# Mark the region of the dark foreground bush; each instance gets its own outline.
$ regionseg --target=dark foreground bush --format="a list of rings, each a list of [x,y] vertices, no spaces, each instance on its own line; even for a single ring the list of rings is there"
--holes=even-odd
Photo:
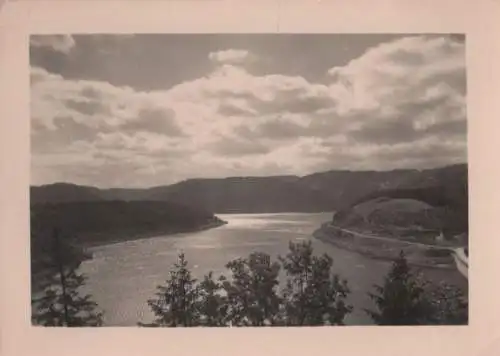
[[[226,266],[229,271],[229,277],[222,276],[216,280],[210,272],[200,283],[191,277],[184,255],[179,255],[179,260],[164,285],[158,286],[156,298],[147,302],[156,317],[151,324],[138,324],[142,326],[278,326],[313,325],[343,325],[345,316],[353,309],[345,302],[349,292],[346,281],[333,272],[333,260],[327,255],[315,256],[310,242],[290,244],[288,254],[273,262],[268,254],[258,252],[252,253],[246,258],[240,258],[229,262]],[[278,277],[282,269],[286,275],[286,284],[282,291],[278,291],[279,283]]]
[[[437,285],[425,280],[412,272],[407,262],[405,255],[401,252],[399,257],[393,264],[384,281],[383,285],[374,285],[375,292],[369,294],[377,307],[373,310],[366,310],[376,324],[381,325],[433,325],[437,324],[450,325],[468,324],[468,304],[466,296],[457,288],[444,283]]]

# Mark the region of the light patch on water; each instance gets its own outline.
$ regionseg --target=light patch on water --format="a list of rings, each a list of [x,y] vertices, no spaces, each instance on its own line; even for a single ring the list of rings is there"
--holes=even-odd
[[[95,248],[94,259],[83,264],[83,270],[88,273],[89,278],[86,289],[105,312],[106,325],[136,325],[137,321],[147,321],[151,315],[146,300],[154,296],[156,286],[165,283],[172,265],[176,263],[179,252],[184,252],[195,277],[201,279],[209,271],[213,271],[216,278],[221,275],[231,276],[225,266],[228,261],[238,258],[247,258],[249,254],[258,251],[266,252],[273,256],[287,255],[289,241],[306,241],[311,239],[311,232],[330,217],[324,214],[250,214],[245,215],[218,215],[230,223],[217,229],[181,235],[157,237]],[[334,260],[334,270],[347,280],[355,291],[350,297],[350,301],[360,307],[365,307],[370,301],[366,296],[366,291],[385,274],[386,268],[373,261],[369,262],[364,258],[313,239],[314,250],[316,254],[328,253]],[[351,323],[359,324],[364,315],[358,315]],[[362,264],[368,267],[356,267]]]
[[[311,234],[308,234],[302,229],[298,229],[296,230],[289,228],[271,228],[267,229],[264,229],[264,231],[271,232],[275,232],[293,234],[306,234],[309,236]]]
[[[155,256],[176,256],[178,255],[180,251],[176,250],[171,250],[167,251],[159,251],[155,253]]]
[[[260,242],[256,241],[258,242],[243,242],[235,244],[227,244],[227,243],[222,246],[220,245],[209,245],[197,244],[189,245],[189,250],[195,250],[202,249],[200,250],[209,249],[221,249],[221,247],[226,248],[224,249],[238,248],[244,246],[274,246],[276,242],[270,242],[264,241]]]
[[[221,248],[221,245],[219,244],[208,245],[200,244],[189,245],[189,249],[217,249]]]
[[[270,218],[280,216],[277,214],[240,214],[234,215],[228,214],[230,215],[217,215],[222,219],[228,222],[228,224],[224,226],[227,228],[238,228],[255,229],[259,229],[265,226],[276,225],[299,225],[303,224],[303,221],[292,220],[292,219],[289,220],[281,218]]]
[[[287,225],[295,225],[299,226],[301,222],[283,220],[283,221],[276,220],[270,221],[262,219],[237,219],[229,221],[228,228],[234,228],[232,227],[242,228],[246,228],[259,229],[265,226],[276,225],[286,224]]]
[[[305,237],[297,237],[293,240],[298,241],[306,241],[310,239],[306,237]]]

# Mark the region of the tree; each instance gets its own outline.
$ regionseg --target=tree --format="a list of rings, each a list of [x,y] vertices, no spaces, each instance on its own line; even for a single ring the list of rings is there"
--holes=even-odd
[[[227,313],[228,309],[227,298],[222,295],[222,283],[226,279],[222,277],[215,281],[213,277],[213,272],[209,272],[208,275],[205,275],[203,280],[199,285],[199,295],[198,308],[201,320],[201,325],[208,326],[225,326],[227,323]]]
[[[278,281],[280,266],[278,262],[271,262],[270,256],[264,253],[254,252],[246,259],[240,258],[229,262],[226,266],[232,272],[231,281],[227,280],[223,281],[223,288],[227,295],[228,309],[228,317],[232,325],[247,326],[262,326],[275,325],[279,323],[279,318],[280,304],[281,300],[277,293]]]
[[[468,301],[466,295],[458,288],[452,285],[443,282],[438,285],[430,284],[427,289],[427,292],[430,297],[434,313],[434,317],[432,321],[433,324],[448,325],[463,325],[468,323]]]
[[[172,327],[181,326],[194,326],[199,325],[200,317],[197,306],[197,301],[199,293],[199,289],[196,284],[196,279],[193,279],[183,252],[178,257],[178,262],[174,264],[174,268],[170,273],[170,277],[164,285],[157,286],[157,298],[148,300],[148,304],[156,317],[152,324],[138,324],[142,326],[168,326]]]
[[[377,307],[376,311],[364,309],[371,317],[376,324],[383,325],[409,325],[430,324],[435,319],[434,310],[431,302],[425,292],[425,283],[416,277],[411,271],[403,251],[401,251],[399,257],[393,264],[391,269],[385,278],[383,286],[375,285],[376,293],[369,293],[369,295],[374,301]]]
[[[284,307],[284,317],[286,325],[342,325],[345,316],[352,310],[351,306],[347,305],[345,300],[349,292],[347,282],[332,272],[333,260],[326,254],[319,257],[313,255],[312,243],[310,241],[301,243],[289,243],[289,253],[284,257],[279,257],[287,276],[286,286],[283,291]]]
[[[46,326],[101,326],[103,314],[97,310],[97,304],[91,300],[91,295],[81,295],[78,290],[85,284],[86,278],[83,274],[79,274],[77,270],[81,263],[81,253],[78,248],[62,238],[59,231],[55,230],[40,263],[45,272],[46,277],[42,284],[41,292],[32,301],[33,312],[32,317],[33,323]]]

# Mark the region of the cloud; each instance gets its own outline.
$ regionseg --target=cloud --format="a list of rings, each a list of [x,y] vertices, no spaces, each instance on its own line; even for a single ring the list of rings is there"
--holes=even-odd
[[[208,146],[211,152],[224,157],[230,156],[234,156],[239,157],[250,155],[259,155],[268,153],[271,151],[271,147],[268,146],[261,142],[255,142],[248,140],[244,139],[240,139],[232,137],[225,137]]]
[[[250,53],[245,50],[230,49],[214,52],[209,53],[209,59],[216,63],[239,64],[243,63],[251,58]]]
[[[130,132],[147,131],[155,133],[162,133],[169,136],[182,136],[183,132],[182,131],[175,121],[175,113],[171,108],[157,107],[144,107],[139,109],[136,120],[128,121],[121,126],[122,130]]]
[[[392,105],[410,100],[414,97],[424,95],[427,90],[432,90],[432,86],[447,83],[453,84],[453,90],[460,94],[465,95],[465,48],[463,43],[454,41],[449,37],[414,36],[396,40],[370,49],[362,56],[353,60],[343,67],[333,67],[328,72],[332,81],[330,88],[332,94],[338,98],[339,105],[338,109],[342,114],[354,110],[378,109],[385,104]]]
[[[71,127],[86,127],[97,132],[107,132],[112,131],[135,132],[145,131],[163,134],[169,136],[179,136],[183,134],[180,128],[175,121],[175,112],[160,101],[156,102],[149,98],[149,93],[137,91],[127,87],[116,87],[106,82],[65,80],[62,76],[53,74],[39,68],[33,68],[31,73],[32,83],[31,88],[32,98],[31,102],[32,122],[39,127],[44,126],[48,129],[60,129],[65,125],[56,125],[55,120],[73,121]]]
[[[31,35],[30,40],[30,46],[35,47],[41,47],[51,49],[51,50],[65,54],[68,54],[75,45],[75,41],[71,35]]]
[[[180,83],[166,90],[142,91],[129,87],[117,87],[105,82],[66,79],[38,68],[32,68],[32,147],[37,160],[35,172],[43,179],[50,176],[48,167],[74,166],[77,161],[80,166],[60,174],[88,184],[153,185],[164,184],[191,177],[211,177],[237,175],[300,174],[333,169],[370,169],[423,168],[466,161],[466,112],[465,43],[450,36],[416,36],[399,39],[368,49],[364,54],[341,67],[333,67],[326,71],[324,81],[312,82],[301,75],[273,74],[253,74],[237,64],[252,55],[246,51],[232,50],[210,53],[209,57],[217,66],[203,77]],[[121,176],[110,172],[110,167],[117,167],[116,172],[130,172]]]
[[[65,169],[65,177],[74,173],[74,181],[94,177],[97,182],[106,182],[106,176],[99,169],[108,172],[110,166],[119,167],[117,170],[131,172],[155,165],[160,165],[172,156],[181,158],[191,150],[189,141],[184,141],[184,145],[179,145],[180,139],[184,134],[176,121],[175,112],[160,101],[152,99],[150,93],[138,91],[128,87],[117,87],[105,82],[74,80],[69,80],[39,68],[31,68],[31,144],[35,169],[42,178],[49,176],[49,167],[56,171],[60,170],[62,166],[75,166],[73,170]],[[129,184],[128,180],[137,178],[124,175],[119,184]],[[78,171],[87,171],[84,175]]]
[[[338,105],[333,113],[354,123],[348,133],[352,144],[366,143],[381,144],[396,144],[400,142],[418,142],[430,136],[444,137],[451,134],[458,140],[465,140],[466,130],[466,108],[465,99],[466,91],[465,50],[464,43],[447,36],[438,37],[417,36],[405,38],[382,44],[369,50],[362,56],[353,60],[343,67],[335,67],[329,70],[331,81],[330,90],[337,99]]]

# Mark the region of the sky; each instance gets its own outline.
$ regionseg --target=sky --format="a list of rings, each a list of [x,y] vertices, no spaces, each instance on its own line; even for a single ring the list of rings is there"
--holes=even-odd
[[[330,170],[387,170],[404,168],[421,169],[467,162],[467,146],[465,37],[459,35],[365,34],[147,34],[94,35],[35,35],[30,37],[31,91],[31,183],[35,185],[64,182],[102,187],[147,187],[169,184],[191,178],[211,177],[283,175],[301,175]]]

